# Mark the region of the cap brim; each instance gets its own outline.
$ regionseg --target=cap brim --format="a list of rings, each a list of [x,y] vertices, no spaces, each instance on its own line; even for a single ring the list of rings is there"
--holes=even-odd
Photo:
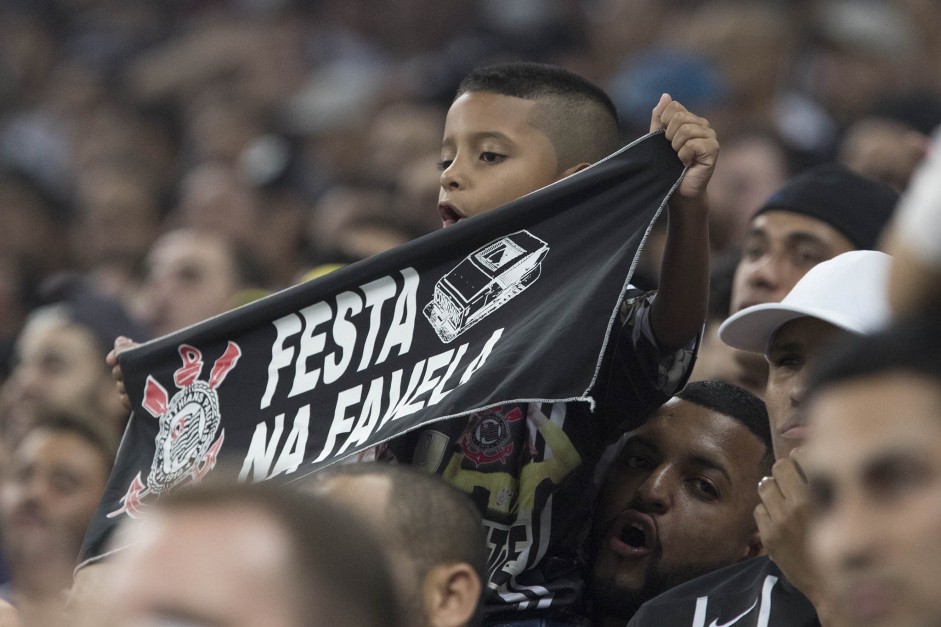
[[[811,317],[825,322],[850,333],[859,334],[873,330],[873,325],[845,312],[838,312],[820,307],[797,305],[790,305],[782,303],[767,303],[746,308],[729,317],[719,328],[719,336],[722,341],[735,348],[751,352],[766,354],[773,335],[787,322],[802,317]]]
[[[722,323],[719,329],[719,337],[725,343],[734,348],[751,352],[764,353],[766,349],[772,333],[783,324],[790,320],[803,315],[788,308],[783,308],[777,303],[769,303],[749,307],[734,314]]]

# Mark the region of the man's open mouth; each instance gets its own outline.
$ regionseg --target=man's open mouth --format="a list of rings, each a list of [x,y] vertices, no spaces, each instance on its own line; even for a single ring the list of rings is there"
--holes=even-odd
[[[623,529],[620,535],[621,541],[635,548],[646,548],[646,533],[643,528],[637,523],[631,523]]]
[[[626,510],[617,517],[611,527],[610,544],[612,550],[616,553],[625,557],[636,557],[648,554],[656,543],[657,539],[656,528],[650,516],[634,510]]]

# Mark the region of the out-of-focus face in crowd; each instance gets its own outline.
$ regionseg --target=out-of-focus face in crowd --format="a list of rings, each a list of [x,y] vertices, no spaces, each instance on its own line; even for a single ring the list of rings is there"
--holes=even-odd
[[[814,512],[810,541],[825,586],[845,624],[900,627],[938,625],[941,619],[941,503],[941,388],[937,379],[901,371],[890,371],[838,383],[820,392],[809,408],[812,426],[806,466]]]
[[[93,445],[76,433],[39,427],[29,432],[12,453],[0,489],[0,519],[3,525],[3,543],[5,556],[14,561],[20,556],[38,560],[66,560],[71,566],[76,559],[85,530],[98,503],[111,466]]]
[[[13,442],[46,410],[66,410],[117,429],[117,423],[125,414],[115,393],[113,381],[103,361],[102,352],[91,332],[81,325],[73,322],[53,309],[33,316],[26,325],[18,338],[16,348],[16,365],[2,389],[3,438]]]
[[[181,230],[168,233],[157,241],[148,256],[148,271],[142,294],[141,316],[157,336],[175,331],[223,312],[230,308],[241,285],[232,244],[222,237],[211,233],[192,230]]]

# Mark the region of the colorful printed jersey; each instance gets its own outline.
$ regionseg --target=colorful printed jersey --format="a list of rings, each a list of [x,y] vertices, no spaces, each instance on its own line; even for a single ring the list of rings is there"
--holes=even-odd
[[[598,404],[594,413],[586,402],[507,404],[461,418],[434,423],[389,445],[396,458],[442,476],[469,495],[483,514],[489,550],[489,585],[488,614],[511,612],[580,612],[583,564],[578,549],[587,527],[596,491],[594,475],[604,449],[625,431],[637,426],[644,418],[672,396],[686,380],[698,342],[668,355],[661,355],[650,328],[649,315],[653,295],[633,290],[621,306],[621,325],[614,331],[593,392]]]

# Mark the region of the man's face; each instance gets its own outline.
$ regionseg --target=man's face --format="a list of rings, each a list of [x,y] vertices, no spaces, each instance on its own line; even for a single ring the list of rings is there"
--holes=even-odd
[[[223,241],[210,235],[202,236],[195,232],[179,231],[167,235],[157,242],[148,257],[149,272],[144,289],[145,313],[154,332],[159,335],[171,332],[201,321],[225,311],[232,306],[232,300],[238,288],[235,264]]]
[[[486,92],[468,92],[456,99],[450,108],[446,120],[441,150],[441,187],[439,193],[439,211],[445,228],[462,219],[487,212],[555,181],[561,177],[556,151],[545,131],[534,125],[540,102]]]
[[[786,323],[774,334],[768,350],[769,376],[764,398],[770,421],[773,446],[776,459],[786,459],[792,451],[804,443],[807,431],[803,404],[807,376],[814,363],[835,340],[848,334],[833,325],[812,317],[801,317]]]
[[[110,598],[118,601],[109,605],[111,624],[116,626],[165,625],[244,627],[263,625],[274,627],[299,627],[299,606],[291,576],[289,541],[273,519],[258,510],[221,506],[210,509],[193,508],[182,511],[153,515],[126,532],[127,548],[117,553],[109,573]]]
[[[104,362],[102,352],[89,330],[54,315],[33,318],[25,327],[17,342],[17,363],[4,389],[7,411],[4,428],[11,438],[15,438],[45,409],[61,409],[99,417],[104,408],[104,403],[113,395],[113,384]]]
[[[846,624],[897,627],[941,625],[941,441],[941,389],[937,380],[895,371],[837,384],[822,391],[809,408],[812,430],[804,463],[809,482],[812,510],[809,543],[830,600]]]
[[[97,506],[106,482],[110,468],[97,448],[80,436],[69,431],[37,428],[27,434],[14,451],[0,489],[0,515],[3,525],[4,553],[11,559],[28,563],[40,560],[47,562],[63,562],[71,566],[77,557],[86,528]]]
[[[594,587],[597,593],[637,604],[679,583],[750,556],[757,534],[752,512],[758,501],[757,490],[765,448],[757,437],[735,419],[687,401],[672,399],[641,427],[631,433],[607,477],[600,493],[592,537],[595,548],[593,568]]]
[[[734,274],[731,302],[731,314],[751,305],[772,302],[780,302],[810,268],[841,253],[854,250],[855,246],[841,233],[821,220],[793,212],[780,210],[769,210],[755,217],[752,221],[746,236],[741,259]]]

